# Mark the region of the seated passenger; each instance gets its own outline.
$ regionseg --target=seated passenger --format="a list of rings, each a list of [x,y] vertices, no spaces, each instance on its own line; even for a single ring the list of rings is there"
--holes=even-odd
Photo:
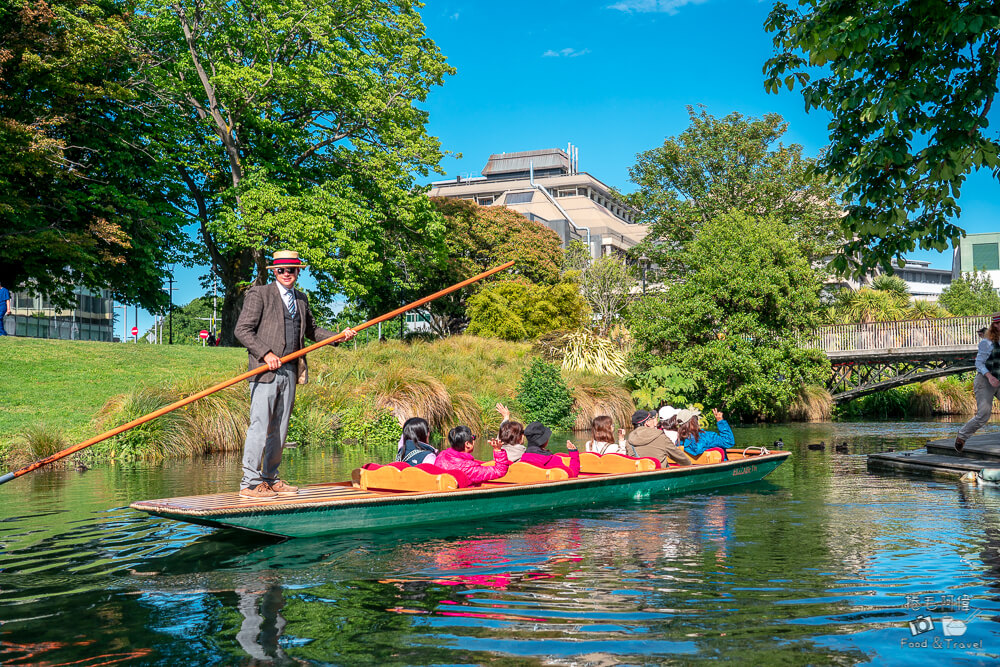
[[[513,463],[519,461],[522,457],[526,450],[524,443],[524,428],[522,424],[515,421],[505,420],[501,425],[498,438],[501,447],[506,453],[510,462]]]
[[[611,416],[601,415],[594,418],[591,425],[592,433],[592,439],[585,443],[585,451],[601,455],[611,453],[626,455],[631,455],[624,438],[625,434],[624,428],[619,430],[619,439],[615,441],[613,430],[613,422]]]
[[[538,421],[528,424],[524,429],[524,435],[526,442],[525,453],[521,456],[520,461],[544,468],[561,468],[567,471],[570,477],[577,477],[580,472],[580,464],[579,453],[575,444],[567,439],[567,448],[569,452],[569,464],[567,465],[563,457],[555,455],[546,448],[553,432]]]
[[[731,428],[719,410],[713,408],[712,413],[716,420],[718,433],[710,431],[701,432],[698,417],[701,413],[696,410],[681,410],[678,415],[679,431],[679,445],[692,457],[698,456],[710,449],[720,449],[724,460],[729,460],[725,449],[735,445],[735,439]]]
[[[632,423],[635,428],[629,433],[627,441],[633,448],[637,457],[648,457],[658,459],[662,466],[666,467],[670,464],[685,466],[690,464],[690,460],[681,449],[672,444],[667,436],[657,428],[658,417],[656,413],[638,409],[632,416]]]
[[[473,458],[472,453],[476,437],[467,426],[461,425],[455,427],[449,431],[448,437],[450,448],[442,450],[437,456],[435,466],[445,470],[458,470],[465,474],[471,484],[477,484],[504,476],[507,472],[509,465],[507,456],[497,440],[490,441],[493,448],[494,466],[486,466]]]
[[[395,461],[401,461],[413,466],[423,463],[434,464],[438,450],[429,444],[430,428],[427,421],[418,417],[409,419],[404,423]]]
[[[678,409],[668,405],[661,407],[658,413],[658,428],[670,439],[672,443],[676,445],[678,441],[677,420]]]

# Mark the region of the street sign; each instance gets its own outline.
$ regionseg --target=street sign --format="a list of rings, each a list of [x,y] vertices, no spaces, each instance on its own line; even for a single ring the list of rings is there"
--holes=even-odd
[[[210,333],[206,330],[201,330],[199,333],[199,337],[204,340],[208,338],[209,334]]]
[[[133,336],[137,336],[138,332],[138,327],[134,326],[131,330],[132,337]]]

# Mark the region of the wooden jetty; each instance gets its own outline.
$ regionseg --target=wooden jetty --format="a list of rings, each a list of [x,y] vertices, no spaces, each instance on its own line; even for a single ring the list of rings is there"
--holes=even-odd
[[[976,434],[967,440],[963,452],[959,453],[954,448],[954,436],[929,442],[926,447],[926,452],[887,452],[868,455],[868,470],[895,472],[938,477],[957,478],[968,472],[975,472],[985,468],[1000,468],[1000,432]],[[956,425],[956,431],[960,425]]]

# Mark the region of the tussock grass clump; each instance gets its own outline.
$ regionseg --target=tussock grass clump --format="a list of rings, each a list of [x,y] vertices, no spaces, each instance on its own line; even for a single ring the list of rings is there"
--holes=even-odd
[[[0,462],[19,467],[54,454],[68,447],[72,444],[62,429],[45,423],[29,425],[20,435],[5,442],[0,443]]]
[[[167,457],[196,455],[212,452],[241,450],[249,419],[249,400],[245,384],[240,384],[215,393],[95,445],[96,452],[112,459],[125,461],[156,460]],[[108,401],[95,420],[95,426],[100,431],[107,431],[171,404],[204,388],[210,383],[202,379],[189,381],[164,387],[145,387],[116,396]]]
[[[827,421],[831,418],[833,402],[830,392],[820,385],[803,385],[788,411],[788,418],[794,421]]]
[[[918,416],[929,417],[936,414],[969,415],[976,413],[976,401],[970,382],[964,382],[957,378],[944,378],[928,381],[918,384],[910,396],[910,406],[913,414]]]
[[[635,405],[629,390],[616,377],[579,372],[569,373],[567,382],[574,399],[573,409],[576,415],[574,430],[582,431],[590,429],[593,418],[600,415],[610,416],[617,427],[628,427]]]

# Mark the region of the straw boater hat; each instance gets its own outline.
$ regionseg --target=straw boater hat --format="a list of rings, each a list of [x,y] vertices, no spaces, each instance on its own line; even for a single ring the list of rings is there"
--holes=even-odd
[[[266,269],[285,268],[306,268],[307,265],[300,260],[298,252],[287,250],[279,250],[274,253],[272,260],[272,264],[267,266]]]

